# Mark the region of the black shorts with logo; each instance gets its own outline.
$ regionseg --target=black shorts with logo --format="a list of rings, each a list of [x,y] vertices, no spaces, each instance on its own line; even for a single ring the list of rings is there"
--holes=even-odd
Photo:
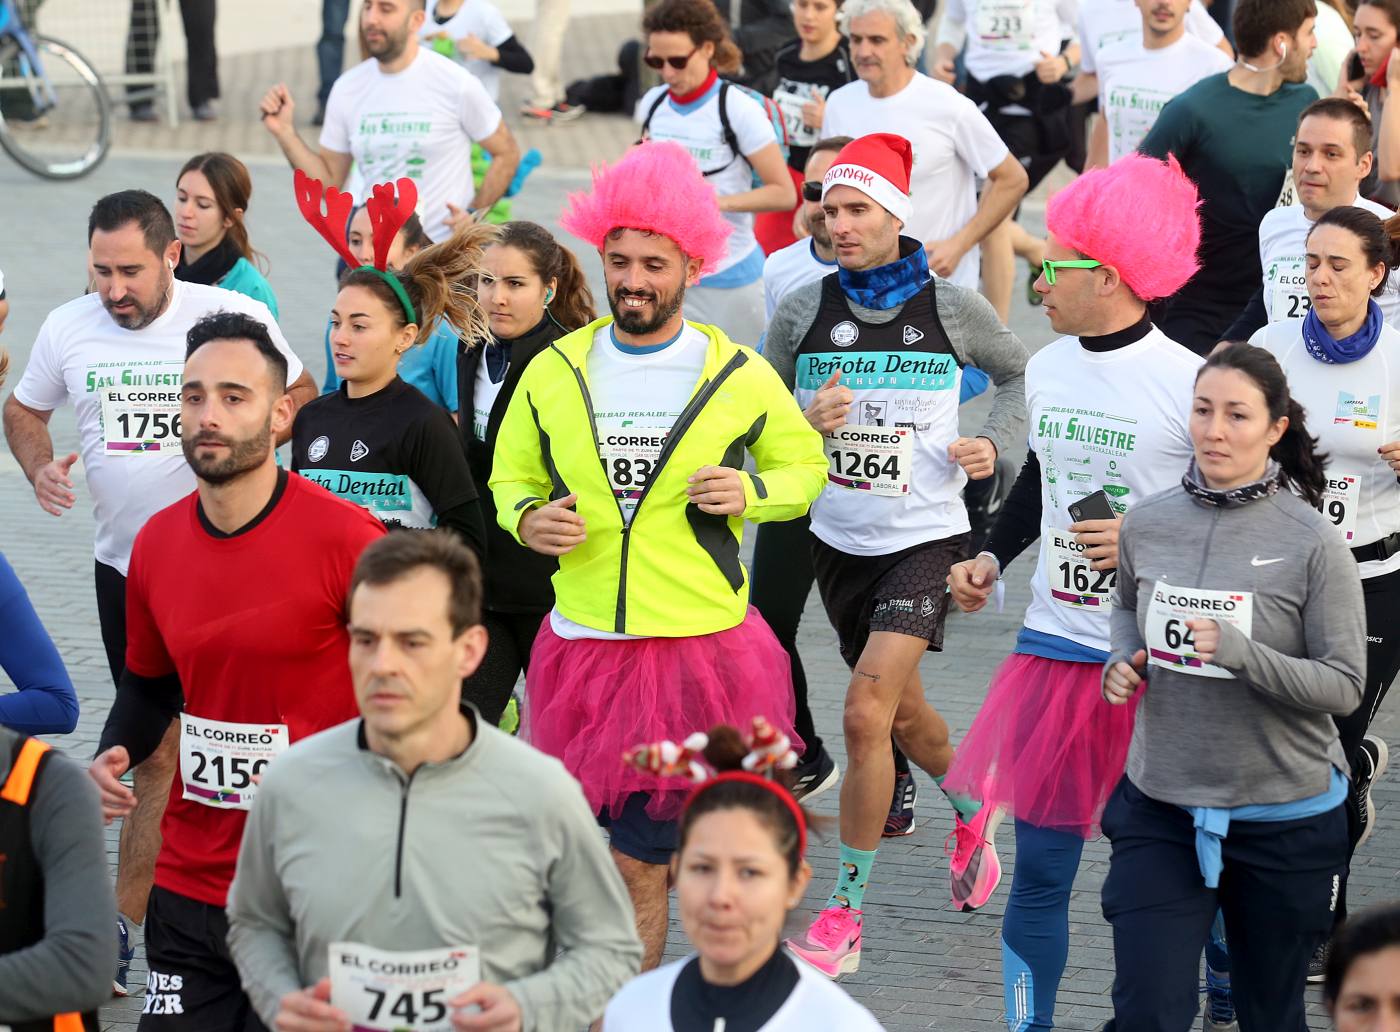
[[[145,940],[149,976],[138,1032],[267,1032],[246,996],[227,944],[228,925],[225,910],[156,886],[151,891],[147,912]]]
[[[942,651],[944,626],[949,604],[946,579],[952,565],[967,558],[969,534],[961,534],[954,537],[923,543],[887,555],[851,555],[815,539],[812,548],[817,585],[828,617],[837,634],[841,656],[853,669],[872,631],[898,632],[927,640],[929,651]]]

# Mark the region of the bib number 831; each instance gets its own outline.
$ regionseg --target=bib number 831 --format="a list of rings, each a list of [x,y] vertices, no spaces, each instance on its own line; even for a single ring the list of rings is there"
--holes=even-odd
[[[645,487],[649,480],[654,468],[654,462],[644,458],[634,458],[618,457],[613,459],[612,468],[612,480],[617,487]]]
[[[208,786],[232,789],[242,789],[250,786],[254,777],[262,774],[268,763],[266,758],[253,759],[239,756],[227,757],[218,753],[210,757],[196,749],[190,753],[196,762],[195,770],[189,775],[190,781]],[[213,781],[206,775],[206,771],[213,774]]]
[[[447,1017],[448,1009],[442,998],[445,990],[441,988],[422,990],[387,991],[366,985],[365,992],[374,998],[367,1016],[369,1021],[377,1021],[381,1017],[399,1019],[409,1027],[416,1027],[423,1023],[429,1025],[443,1021]]]

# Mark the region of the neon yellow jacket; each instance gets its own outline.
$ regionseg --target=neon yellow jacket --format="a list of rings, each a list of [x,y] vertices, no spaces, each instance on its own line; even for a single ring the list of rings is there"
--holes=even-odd
[[[600,457],[588,382],[587,357],[597,330],[612,323],[607,316],[565,336],[535,356],[522,375],[500,426],[489,483],[502,527],[518,538],[520,517],[547,500],[578,493],[577,511],[585,520],[587,539],[562,558],[553,580],[558,610],[572,621],[601,630],[661,637],[696,636],[730,629],[743,621],[749,599],[746,572],[738,556],[744,521],[782,521],[802,516],[824,487],[828,465],[820,435],[809,424],[772,367],[749,348],[734,344],[716,327],[691,323],[709,338],[702,378],[673,428],[629,525],[625,525]],[[747,505],[742,517],[711,516],[687,502],[687,478],[707,464],[740,469]],[[742,471],[745,450],[753,453],[757,474]]]

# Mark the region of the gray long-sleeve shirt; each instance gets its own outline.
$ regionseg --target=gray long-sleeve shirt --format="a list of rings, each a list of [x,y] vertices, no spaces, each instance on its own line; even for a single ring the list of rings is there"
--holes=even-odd
[[[973,365],[987,373],[997,388],[995,398],[980,436],[990,439],[1000,456],[1023,441],[1026,423],[1025,382],[1026,349],[1013,332],[1001,323],[992,307],[978,292],[939,279],[935,287],[935,309],[960,365]],[[791,390],[795,385],[795,357],[798,348],[815,322],[821,305],[822,280],[801,287],[783,298],[767,328],[763,354]],[[877,325],[895,321],[904,309],[903,304],[887,309],[869,309],[846,299],[855,318]]]
[[[641,952],[630,901],[580,788],[559,762],[477,720],[476,738],[465,752],[446,763],[422,765],[409,779],[393,762],[365,748],[358,719],[305,739],[271,764],[247,823],[228,903],[230,948],[255,1009],[270,1028],[282,996],[327,976],[329,944],[344,940],[393,951],[476,945],[480,951],[482,979],[504,985],[521,1005],[524,1030],[575,1030],[601,1015],[609,998],[639,969]]]
[[[44,762],[29,801],[31,844],[44,878],[44,936],[34,945],[0,956],[0,1024],[45,1019],[61,1013],[92,1010],[110,998],[112,973],[116,966],[116,907],[108,870],[98,791],[81,767],[61,755],[51,755]],[[8,778],[18,733],[0,726],[0,785]],[[6,843],[0,841],[0,853],[6,852]]]
[[[1332,716],[1350,713],[1361,703],[1365,657],[1364,604],[1357,565],[1330,522],[1288,490],[1229,508],[1208,506],[1176,487],[1135,505],[1121,526],[1117,586],[1111,615],[1111,665],[1146,647],[1148,610],[1157,581],[1182,589],[1203,588],[1252,595],[1253,616],[1250,636],[1220,620],[1220,643],[1212,663],[1236,675],[1231,681],[1148,665],[1128,759],[1127,776],[1148,796],[1176,805],[1230,808],[1246,805],[1288,803],[1317,795],[1328,789],[1331,767],[1349,770]]]

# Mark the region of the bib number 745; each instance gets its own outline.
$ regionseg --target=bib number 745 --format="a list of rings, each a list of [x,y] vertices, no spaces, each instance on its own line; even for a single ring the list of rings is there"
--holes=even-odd
[[[420,990],[388,991],[366,985],[365,990],[373,999],[368,1012],[368,1020],[375,1021],[385,1018],[397,1018],[410,1027],[417,1027],[420,1023],[431,1024],[443,1021],[449,1012],[443,998],[445,990],[441,988]]]

